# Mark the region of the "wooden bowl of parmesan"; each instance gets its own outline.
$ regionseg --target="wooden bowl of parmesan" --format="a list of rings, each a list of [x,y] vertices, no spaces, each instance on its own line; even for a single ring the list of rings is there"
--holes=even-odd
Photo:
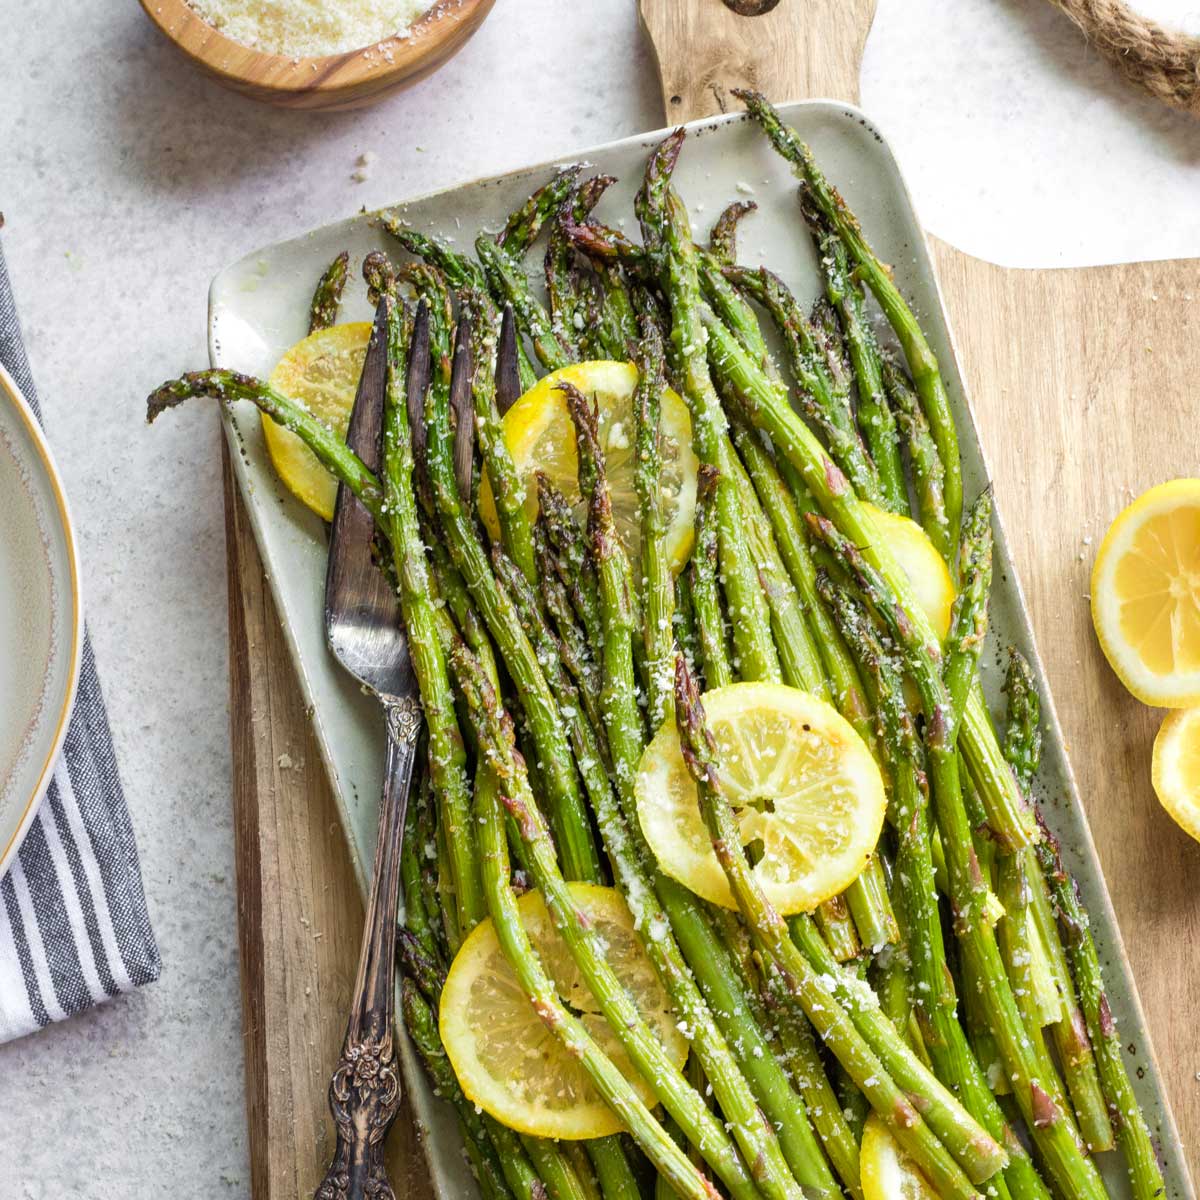
[[[485,18],[496,0],[139,0],[148,16],[188,59],[221,83],[252,98],[285,107],[315,109],[345,109],[369,105],[433,72],[458,51]]]

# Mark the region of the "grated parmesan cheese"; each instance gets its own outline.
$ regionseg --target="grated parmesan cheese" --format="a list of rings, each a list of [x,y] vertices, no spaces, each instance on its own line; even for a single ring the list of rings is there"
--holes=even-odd
[[[273,53],[298,57],[313,57],[350,52],[371,46],[385,38],[407,35],[411,23],[431,6],[431,0],[187,0],[200,17],[229,38],[241,44]]]

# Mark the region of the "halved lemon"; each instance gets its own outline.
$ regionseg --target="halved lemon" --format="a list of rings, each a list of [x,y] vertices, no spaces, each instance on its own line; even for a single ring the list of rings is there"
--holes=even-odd
[[[884,819],[885,797],[880,771],[860,735],[829,704],[801,690],[774,683],[737,683],[705,693],[703,702],[718,749],[722,778],[756,877],[776,910],[784,914],[807,911],[842,891],[863,871],[878,841]],[[727,908],[737,907],[701,817],[695,784],[684,763],[673,721],[663,725],[643,754],[635,783],[639,822],[662,869],[704,899]]]
[[[1133,695],[1147,704],[1182,709],[1200,704],[1200,479],[1179,479],[1151,488],[1120,514],[1109,529],[1099,549],[1091,579],[1092,619],[1102,650],[1116,674]]]
[[[623,1126],[598,1093],[586,1071],[535,1012],[504,955],[489,918],[476,927],[463,944],[451,965],[441,998],[439,1020],[442,1041],[465,1095],[501,1122],[524,1134],[573,1140],[601,1137],[622,1131]],[[625,902],[614,889],[572,882],[572,897],[603,941],[607,960],[674,1062],[682,1068],[689,1050],[669,1001],[642,948]],[[530,891],[518,900],[521,920],[548,975],[554,980],[558,993],[651,1108],[657,1103],[653,1092],[638,1075],[580,975],[571,956],[555,932],[541,893]]]
[[[269,378],[270,386],[304,407],[344,440],[372,328],[370,321],[340,324],[312,333],[291,347],[282,357]],[[326,520],[332,520],[338,484],[296,434],[284,429],[264,414],[262,422],[269,455],[282,481],[304,504]]]
[[[541,469],[577,507],[582,520],[584,513],[577,481],[578,464],[574,428],[564,395],[555,386],[564,381],[574,384],[585,396],[598,402],[598,425],[612,498],[615,523],[627,549],[636,560],[640,541],[637,496],[634,483],[634,424],[632,401],[639,374],[634,364],[600,360],[571,365],[544,377],[515,402],[503,419],[506,442],[518,473],[526,480],[526,503],[531,519],[537,517],[537,495],[531,476]],[[663,468],[660,479],[666,517],[666,544],[673,569],[678,573],[691,553],[696,491],[697,464],[692,447],[691,417],[680,395],[667,388],[662,401],[661,418]],[[499,537],[499,526],[493,497],[485,475],[479,493],[479,512],[492,537]]]
[[[1167,715],[1155,740],[1152,761],[1152,781],[1160,802],[1177,824],[1194,839],[1200,842],[1200,708],[1178,709]]]
[[[878,527],[881,537],[911,582],[916,599],[940,638],[944,639],[949,631],[956,592],[947,564],[920,525],[907,517],[885,511],[867,502],[862,504]]]
[[[860,1150],[860,1175],[863,1200],[937,1200],[937,1193],[913,1161],[901,1148],[877,1114],[871,1113],[865,1123]]]

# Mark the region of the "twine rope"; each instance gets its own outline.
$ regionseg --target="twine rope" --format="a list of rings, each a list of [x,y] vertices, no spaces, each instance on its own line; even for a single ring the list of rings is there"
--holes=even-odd
[[[1050,0],[1080,28],[1087,38],[1123,76],[1162,102],[1200,117],[1200,38],[1169,30],[1154,21],[1135,12],[1122,0]]]

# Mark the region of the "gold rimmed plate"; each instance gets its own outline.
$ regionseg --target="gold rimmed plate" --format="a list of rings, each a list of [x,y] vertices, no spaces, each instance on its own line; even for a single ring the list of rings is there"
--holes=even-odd
[[[0,367],[0,875],[16,852],[49,785],[66,733],[79,674],[83,635],[77,544],[60,476],[35,414],[7,371]]]

